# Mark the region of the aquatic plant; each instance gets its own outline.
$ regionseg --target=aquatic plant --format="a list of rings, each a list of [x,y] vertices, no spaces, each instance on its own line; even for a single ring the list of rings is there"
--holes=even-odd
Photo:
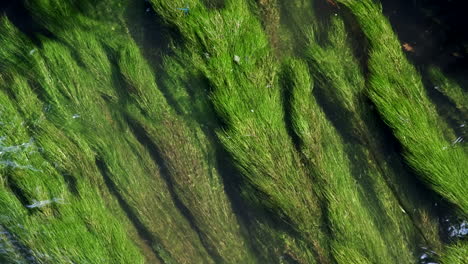
[[[446,77],[442,71],[438,67],[432,66],[428,68],[429,77],[432,83],[435,84],[434,89],[438,90],[449,98],[454,102],[456,106],[462,113],[465,119],[468,115],[468,95],[466,91],[458,84],[452,79]]]
[[[368,191],[367,196],[386,212],[395,220],[391,225],[389,221],[385,226],[408,226],[408,221],[412,221],[415,226],[410,232],[421,233],[422,237],[434,247],[438,247],[437,223],[427,221],[427,215],[430,210],[431,204],[421,200],[421,193],[415,188],[414,175],[406,168],[398,154],[387,143],[388,137],[383,136],[384,131],[380,128],[379,119],[374,113],[373,108],[366,95],[366,86],[360,63],[352,49],[357,41],[346,34],[344,23],[340,16],[334,16],[329,20],[328,33],[309,33],[309,44],[306,50],[307,56],[317,83],[317,96],[321,99],[331,121],[340,129],[340,133],[347,143],[346,150],[350,157],[354,165],[350,168],[359,179],[359,183]],[[372,198],[372,193],[378,190],[381,194]],[[340,111],[341,115],[334,115],[335,111]],[[408,208],[419,208],[412,211]],[[428,231],[426,234],[420,232]]]
[[[463,242],[453,245],[449,246],[445,253],[444,254],[440,259],[440,263],[444,264],[453,263],[464,263],[466,260],[466,256],[468,253],[468,247]]]
[[[381,115],[392,128],[395,135],[406,150],[404,154],[407,161],[431,187],[441,195],[460,207],[463,213],[467,214],[468,206],[464,184],[464,176],[467,175],[466,167],[462,165],[468,158],[466,152],[456,144],[452,146],[451,141],[455,140],[454,135],[449,135],[450,141],[446,139],[447,136],[442,133],[442,125],[433,104],[429,100],[424,90],[420,76],[414,67],[409,63],[400,47],[399,41],[392,32],[391,26],[387,19],[383,17],[380,7],[371,1],[338,0],[343,4],[348,7],[355,17],[367,39],[370,46],[368,65],[370,73],[368,93]]]
[[[100,1],[40,0],[23,2],[39,31],[33,34],[18,27],[10,17],[1,14],[0,33],[0,229],[0,263],[416,263],[428,254],[444,263],[462,263],[467,244],[461,239],[452,238],[449,245],[440,238],[433,197],[420,187],[419,179],[459,209],[446,212],[464,218],[467,196],[462,183],[466,150],[460,140],[453,144],[455,134],[439,115],[425,92],[419,74],[404,56],[392,29],[376,3],[369,1],[340,0],[336,2],[294,0],[289,3],[273,0],[210,1],[202,0]],[[451,98],[460,112],[464,111],[463,90],[441,72],[433,70],[432,81],[443,83],[445,96]],[[320,5],[348,9],[340,13],[316,10]],[[398,148],[389,147],[388,138],[403,145],[403,158]],[[396,139],[386,135],[380,117],[388,124]],[[153,42],[154,34],[162,38],[161,43]],[[366,39],[354,36],[361,30]]]

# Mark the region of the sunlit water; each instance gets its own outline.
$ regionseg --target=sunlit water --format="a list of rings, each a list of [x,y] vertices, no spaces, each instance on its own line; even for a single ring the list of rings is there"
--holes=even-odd
[[[8,138],[0,135],[0,170],[28,170],[37,172],[41,172],[41,169],[29,164],[25,157],[41,151],[36,145],[34,139],[14,145],[7,144]],[[32,251],[19,242],[13,232],[25,232],[26,227],[20,225],[14,226],[0,226],[0,261],[2,254],[11,256],[11,253],[18,253],[23,256],[19,257],[17,263],[38,263],[32,255]],[[461,219],[455,219],[449,215],[445,215],[445,210],[435,213],[440,215],[441,228],[440,232],[449,240],[461,239],[465,239],[468,234],[468,221]],[[414,51],[409,51],[408,56],[413,59],[415,63],[425,62],[433,53],[436,48],[439,44],[437,39],[431,39],[430,33],[425,32],[424,37],[416,36],[417,42],[423,39],[429,43],[423,44],[415,43],[416,40],[411,40],[410,36],[403,36],[404,42],[409,42],[412,48],[414,45]],[[445,68],[450,70],[456,65],[463,65],[466,54],[457,53],[458,46],[454,44],[455,48],[453,47],[448,51],[449,55],[445,54],[441,56],[438,62],[442,64]],[[48,199],[42,200],[33,200],[29,203],[23,205],[29,210],[55,205],[62,206],[73,206],[73,204],[69,203],[60,197],[49,197]],[[408,23],[408,27],[414,30],[425,30],[412,25],[411,14],[405,11],[403,16],[398,16],[399,10],[391,7],[386,8],[389,1],[384,1],[384,11],[387,11],[393,22],[397,22],[400,18]],[[435,263],[434,259],[437,253],[428,248],[421,247],[420,264],[426,264]],[[462,122],[457,123],[459,136],[452,144],[459,144],[465,141],[467,131],[466,123],[462,119]],[[154,15],[147,6],[142,12],[144,16],[149,16]],[[38,256],[48,260],[48,255],[35,252],[34,256]],[[70,119],[78,119],[82,118],[80,114],[76,113],[71,116]],[[433,93],[434,97],[441,96],[439,103],[445,103],[441,94]],[[239,62],[247,58],[234,57],[234,61]],[[181,7],[181,11],[188,13],[188,7]],[[402,28],[401,22],[395,24],[396,29]],[[434,203],[434,210],[437,211],[437,203]],[[409,34],[401,29],[402,35]],[[33,55],[37,51],[31,50],[30,55]],[[433,89],[437,90],[437,84],[434,84]],[[0,119],[0,125],[4,125],[3,120]],[[28,262],[21,262],[21,259],[26,259]],[[3,219],[9,217],[0,215]],[[10,12],[16,12],[16,10]]]

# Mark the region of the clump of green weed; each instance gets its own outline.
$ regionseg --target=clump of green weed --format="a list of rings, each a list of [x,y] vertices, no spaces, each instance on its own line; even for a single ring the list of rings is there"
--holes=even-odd
[[[414,168],[426,183],[446,199],[459,206],[464,215],[468,210],[468,205],[463,180],[467,174],[466,167],[462,165],[468,158],[466,152],[458,145],[446,140],[442,130],[443,125],[434,107],[425,93],[420,76],[416,70],[405,57],[399,43],[387,19],[382,15],[381,8],[375,3],[371,1],[338,0],[352,12],[369,42],[370,48],[368,66],[370,71],[368,93],[383,118],[392,129],[395,135],[404,147],[404,155],[409,165]]]

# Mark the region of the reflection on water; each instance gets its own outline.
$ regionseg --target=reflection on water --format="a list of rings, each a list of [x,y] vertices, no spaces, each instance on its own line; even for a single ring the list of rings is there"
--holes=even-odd
[[[42,170],[36,168],[31,165],[27,164],[22,164],[21,161],[22,161],[27,162],[27,158],[24,158],[24,154],[35,154],[38,150],[34,143],[34,139],[32,138],[27,142],[22,143],[18,145],[13,145],[9,146],[4,142],[8,139],[4,136],[0,138],[0,170],[3,166],[3,168],[19,169],[28,170],[39,172]],[[18,158],[20,161],[14,161]]]
[[[468,234],[468,221],[466,220],[459,219],[445,218],[443,222],[444,225],[447,233],[448,234],[448,238],[453,240],[466,238]]]
[[[451,217],[447,217],[442,220],[442,225],[444,236],[448,236],[445,238],[450,241],[455,241],[459,240],[463,241],[467,237],[468,233],[468,221],[460,219],[455,219]],[[421,247],[423,253],[419,256],[420,264],[439,264],[436,260],[441,252],[437,252],[426,247]]]
[[[5,140],[8,139],[4,136],[2,137],[0,137],[0,156],[9,153],[17,153],[17,152],[26,150],[32,148],[34,143],[34,139],[32,137],[29,141],[18,145],[10,146],[5,145]]]
[[[27,205],[25,206],[28,208],[40,208],[45,206],[48,205],[55,203],[59,204],[63,204],[65,203],[63,198],[54,198],[50,200],[46,200],[38,201],[33,199],[33,204]]]
[[[9,160],[0,160],[0,165],[3,165],[4,169],[5,168],[22,169],[36,171],[42,171],[38,169],[37,169],[30,165],[21,165],[13,161]]]

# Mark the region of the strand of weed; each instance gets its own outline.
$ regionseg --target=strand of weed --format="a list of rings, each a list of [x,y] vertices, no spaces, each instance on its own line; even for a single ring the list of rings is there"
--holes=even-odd
[[[17,98],[14,102],[21,107],[21,112],[16,110],[9,97],[2,96],[2,104],[5,108],[4,114],[9,120],[4,119],[8,126],[3,126],[1,134],[6,136],[5,142],[9,145],[19,145],[33,138],[38,151],[28,150],[16,152],[8,157],[9,164],[15,164],[2,169],[7,178],[9,188],[2,193],[9,196],[1,199],[2,226],[11,227],[13,233],[21,243],[31,250],[31,255],[39,261],[47,263],[91,262],[96,261],[107,262],[113,260],[117,263],[127,263],[131,261],[142,263],[141,256],[120,225],[103,204],[96,189],[90,181],[85,179],[76,187],[87,199],[83,200],[68,191],[67,185],[54,162],[59,162],[59,158],[62,157],[61,164],[74,164],[78,159],[72,160],[68,157],[61,156],[65,152],[52,143],[47,145],[47,150],[39,151],[50,138],[59,139],[67,143],[71,143],[55,128],[46,123],[43,118],[30,118],[42,111],[42,105],[35,100],[26,82],[16,75],[11,82],[1,84],[5,90],[13,89]],[[62,199],[66,204],[62,205],[59,203],[38,209],[28,209],[24,206],[37,202],[55,199]],[[42,131],[32,132],[33,128],[55,133],[42,135]],[[50,160],[44,159],[44,155],[53,156],[51,152],[59,154]],[[72,143],[67,146],[72,151],[77,149]],[[80,173],[87,173],[83,169]],[[78,153],[75,158],[81,157]]]
[[[44,90],[44,96],[47,97],[47,101],[56,102],[53,107],[57,108],[60,117],[57,123],[67,123],[75,113],[80,113],[79,120],[86,120],[80,130],[85,133],[79,137],[84,139],[87,133],[92,135],[82,127],[94,128],[98,131],[102,131],[106,123],[101,120],[103,116],[95,115],[101,113],[105,110],[105,106],[98,104],[103,102],[99,92],[109,92],[102,89],[106,87],[113,89],[113,85],[102,81],[111,77],[103,77],[106,73],[106,68],[100,66],[106,62],[104,54],[98,52],[103,50],[97,45],[89,45],[97,43],[91,38],[78,31],[75,37],[76,42],[74,43],[78,48],[80,43],[84,43],[95,52],[84,56],[86,62],[92,61],[93,55],[104,55],[95,57],[102,58],[96,67],[96,63],[87,65],[89,69],[93,69],[98,73],[99,79],[93,82],[91,77],[78,67],[65,47],[51,43],[47,43],[43,48],[43,57],[47,59],[39,63],[32,68],[39,69],[35,77],[36,80],[46,80],[38,83]],[[142,217],[145,223],[149,223],[165,233],[168,239],[165,240],[172,244],[171,250],[175,250],[178,255],[182,256],[186,255],[186,259],[194,259],[201,250],[197,249],[189,250],[192,244],[196,245],[193,240],[186,238],[190,233],[190,226],[186,230],[175,227],[171,228],[161,225],[154,225],[154,217],[167,214],[176,218],[183,219],[184,217],[180,215],[177,217],[177,209],[172,205],[165,214],[155,212],[146,214],[146,218]],[[138,183],[143,184],[141,188],[134,189],[136,185],[127,185],[126,189],[134,190],[130,194],[140,193],[146,187],[155,185],[151,183],[145,183],[142,178],[137,177],[143,175],[152,178],[154,173],[145,172],[140,175],[130,174],[134,176],[134,183]],[[148,208],[148,204],[159,206],[161,202],[151,202],[149,194],[145,199],[137,199],[140,203],[135,206],[135,211],[141,212],[143,208]],[[136,168],[145,167],[133,162],[134,167],[126,168],[127,175],[123,174],[115,175],[114,180],[121,181],[123,176],[128,176],[128,172],[137,171]],[[160,194],[163,190],[167,190],[167,187],[159,186],[149,193],[156,193]],[[118,141],[107,141],[107,149],[115,147],[113,143]],[[174,240],[174,233],[180,232],[180,240]],[[76,130],[76,125],[69,128],[68,134]],[[100,151],[99,145],[91,147]],[[89,161],[94,163],[95,157],[91,157]],[[160,199],[167,200],[167,196],[163,195]],[[106,135],[112,135],[113,132],[106,131]],[[101,87],[100,91],[92,87]],[[177,221],[168,220],[169,224]],[[96,138],[94,138],[90,143],[96,142]],[[122,153],[128,153],[128,150],[123,150]],[[132,201],[128,196],[126,201]],[[96,127],[96,124],[100,125],[101,127]],[[109,72],[107,76],[112,76]],[[101,138],[106,138],[106,136],[101,136]],[[84,53],[88,50],[83,49]],[[143,201],[143,206],[137,206],[142,204]],[[46,79],[52,77],[54,79]]]
[[[354,164],[361,164],[356,170],[355,174],[359,174],[359,181],[368,192],[367,197],[372,195],[378,207],[381,206],[388,218],[397,220],[388,222],[385,227],[397,230],[407,226],[405,233],[416,239],[422,239],[416,233],[421,232],[431,245],[436,248],[440,246],[439,238],[436,231],[438,227],[437,220],[427,221],[431,204],[415,190],[414,185],[410,180],[411,176],[403,166],[396,152],[385,150],[385,145],[378,143],[385,140],[377,129],[375,118],[371,116],[372,110],[365,97],[365,80],[360,70],[359,65],[352,52],[343,22],[340,17],[334,16],[330,21],[328,38],[320,42],[325,43],[323,48],[315,36],[309,36],[310,42],[307,52],[312,71],[320,90],[320,98],[324,98],[326,107],[343,114],[331,117],[340,127],[342,133],[349,145],[347,150]],[[414,229],[405,214],[407,214],[418,228]],[[392,240],[395,233],[391,232],[388,239]],[[377,213],[377,217],[384,219],[384,215]]]
[[[176,56],[166,56],[162,68],[167,72],[163,78],[163,85],[167,87],[166,92],[171,94],[172,98],[176,98],[176,105],[175,109],[179,109],[178,113],[188,122],[193,122],[195,119],[209,139],[218,145],[214,132],[219,129],[219,125],[213,112],[209,98],[208,82],[202,73],[195,67],[191,66],[191,55],[180,50],[175,50]],[[275,224],[270,222],[268,214],[264,215],[258,207],[250,207],[241,201],[242,215],[242,219],[250,241],[260,263],[288,263],[292,261],[296,263],[307,263],[307,259],[312,257],[304,244],[299,241],[292,235],[280,230],[274,228]],[[227,188],[234,188],[234,192],[239,193],[237,187],[230,186]],[[239,181],[235,175],[236,179],[229,179],[235,182]],[[234,177],[231,173],[225,177]],[[248,192],[244,186],[243,192]],[[227,157],[222,162],[230,158]],[[283,243],[287,240],[287,244]]]
[[[217,134],[222,143],[231,154],[246,180],[257,191],[248,193],[248,199],[260,203],[265,207],[290,222],[292,227],[298,230],[314,250],[319,261],[327,262],[326,241],[321,233],[320,214],[313,191],[311,179],[304,169],[294,148],[285,128],[280,95],[275,74],[276,66],[269,51],[268,42],[259,24],[250,13],[246,2],[227,1],[224,10],[208,11],[197,1],[190,1],[190,15],[179,14],[173,10],[173,6],[163,1],[152,1],[155,11],[169,23],[177,27],[184,37],[186,47],[192,51],[192,64],[202,70],[213,86],[212,101],[216,112],[228,126]],[[209,58],[202,55],[208,52]]]
[[[348,8],[355,16],[370,44],[370,52],[368,64],[370,72],[369,87],[368,93],[381,115],[393,130],[395,135],[399,139],[405,150],[404,155],[409,165],[414,168],[428,185],[448,200],[459,206],[463,215],[468,213],[468,201],[464,185],[464,178],[468,173],[463,165],[468,158],[467,153],[457,145],[452,146],[444,137],[442,133],[442,124],[433,106],[425,94],[420,77],[413,66],[408,62],[404,55],[387,19],[383,16],[380,7],[371,1],[337,0]]]
[[[339,135],[318,105],[312,95],[312,83],[306,65],[300,61],[293,60],[288,63],[285,70],[285,82],[290,85],[286,87],[291,95],[291,113],[294,130],[300,139],[300,148],[303,155],[310,163],[310,170],[316,171],[322,196],[326,203],[327,213],[332,239],[332,249],[335,260],[339,263],[393,263],[400,261],[411,263],[413,258],[411,247],[412,241],[407,241],[404,226],[393,223],[386,217],[401,217],[401,215],[388,215],[374,216],[377,209],[374,201],[368,197],[369,191],[368,186],[363,186],[352,176],[352,165],[345,152],[346,148]],[[390,246],[392,241],[398,241],[396,245]],[[359,223],[368,222],[365,227]]]
[[[466,258],[468,254],[468,244],[465,242],[458,242],[458,243],[448,246],[445,251],[443,256],[440,257],[439,260],[441,264],[462,264],[466,263]]]
[[[206,158],[202,152],[209,152],[203,139],[197,139],[197,135],[184,126],[181,120],[177,120],[154,83],[154,77],[138,51],[138,47],[128,40],[124,40],[112,47],[116,52],[115,56],[118,61],[119,69],[126,81],[130,92],[137,92],[136,103],[150,116],[159,117],[151,120],[139,119],[141,128],[146,128],[150,122],[154,122],[157,133],[153,133],[154,144],[162,154],[166,166],[173,181],[169,185],[174,184],[175,192],[186,208],[191,212],[191,216],[195,221],[195,225],[199,230],[203,239],[207,243],[207,247],[210,252],[220,251],[227,262],[250,262],[245,259],[250,257],[238,232],[238,225],[233,214],[216,170],[211,166],[205,163]],[[73,45],[77,46],[78,39],[73,39]],[[177,256],[189,253],[186,249],[185,253],[172,254]],[[129,43],[124,47],[119,43]],[[175,244],[168,250],[174,250]],[[107,143],[100,146],[111,146]],[[121,82],[119,86],[126,87]],[[96,67],[98,73],[101,69]],[[64,38],[66,42],[71,40]]]
[[[441,70],[435,66],[431,66],[428,68],[428,72],[430,80],[436,85],[435,88],[453,101],[458,110],[461,111],[462,117],[461,115],[462,121],[466,121],[468,118],[468,94],[465,89],[464,89],[458,84],[454,80],[447,78]]]
[[[156,66],[160,86],[167,97],[172,99],[171,104],[180,116],[189,124],[199,126],[210,140],[217,150],[218,162],[224,171],[223,176],[229,185],[227,190],[236,204],[239,216],[242,221],[245,234],[250,243],[256,257],[260,263],[273,263],[282,262],[288,258],[300,263],[306,263],[310,256],[304,246],[300,247],[293,235],[274,228],[275,224],[269,221],[269,215],[264,213],[257,207],[251,207],[243,201],[238,189],[240,176],[236,176],[238,172],[224,166],[230,167],[229,155],[224,152],[217,139],[215,133],[220,127],[209,99],[210,83],[201,71],[192,65],[191,54],[183,49],[177,49],[173,43],[171,50],[172,55],[164,56],[162,66]],[[209,54],[205,52],[204,57],[209,58]],[[281,241],[288,241],[287,245]],[[244,187],[243,191],[248,192]]]
[[[222,185],[221,177],[215,167],[214,152],[213,148],[198,124],[187,125],[170,110],[167,105],[162,107],[155,104],[145,104],[144,102],[163,101],[162,94],[150,92],[158,90],[149,66],[143,60],[136,46],[128,45],[121,55],[119,62],[122,73],[129,85],[135,92],[131,94],[137,104],[146,115],[146,118],[130,108],[129,113],[131,119],[139,124],[158,148],[170,175],[176,192],[183,203],[190,212],[196,226],[200,229],[203,239],[207,244],[209,251],[217,254],[218,261],[229,263],[251,263],[255,259],[248,251],[239,230],[239,226],[233,212]]]
[[[280,13],[279,4],[277,0],[256,0],[257,4],[261,17],[263,27],[269,39],[270,46],[276,51],[280,51],[277,49],[280,42],[279,38],[280,22]]]

